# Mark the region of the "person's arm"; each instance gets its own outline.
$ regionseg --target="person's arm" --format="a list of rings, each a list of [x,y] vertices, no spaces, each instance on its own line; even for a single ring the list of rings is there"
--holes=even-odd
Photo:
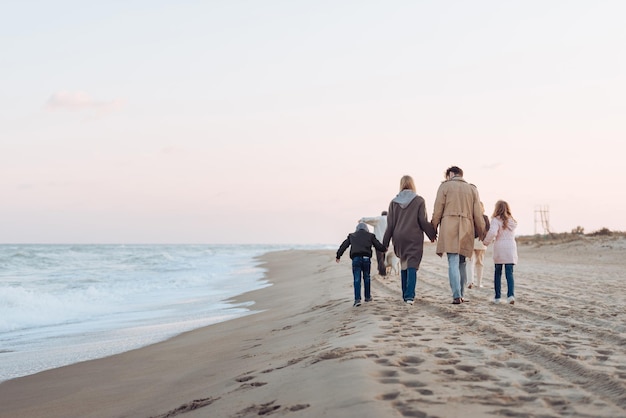
[[[425,203],[418,208],[418,222],[421,228],[426,234],[432,243],[437,239],[437,234],[436,230],[432,224],[428,220],[426,210]]]
[[[388,248],[390,242],[393,235],[395,223],[395,214],[392,209],[393,203],[390,203],[388,210],[387,219],[387,227],[383,239],[382,243],[385,248]]]
[[[339,262],[340,259],[343,254],[350,245],[350,237],[348,236],[342,243],[337,251],[336,256],[336,262]]]
[[[360,219],[359,222],[362,222],[372,226],[376,226],[379,222],[379,218],[377,217],[364,217]]]
[[[373,238],[372,242],[373,242],[374,247],[379,251],[384,253],[387,252],[387,247],[386,247],[376,238],[374,234],[372,234]]]
[[[492,218],[490,223],[490,227],[484,239],[482,240],[483,244],[487,246],[491,244],[491,243],[496,237],[499,231],[500,225],[500,221],[496,218]]]
[[[480,204],[480,199],[479,194],[477,188],[473,185],[474,204],[473,202],[473,219],[475,231],[475,236],[480,239],[484,239],[486,235],[485,221],[484,221],[482,208]]]
[[[436,198],[434,203],[433,216],[431,221],[431,225],[437,230],[442,218],[445,205],[445,193],[442,186],[440,186],[437,192]]]

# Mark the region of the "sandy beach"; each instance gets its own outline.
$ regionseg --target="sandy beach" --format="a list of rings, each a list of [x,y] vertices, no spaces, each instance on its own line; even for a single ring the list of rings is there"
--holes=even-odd
[[[467,303],[452,306],[445,258],[436,257],[433,244],[427,243],[418,277],[416,305],[410,306],[401,303],[399,276],[373,277],[372,292],[374,300],[353,309],[350,262],[346,255],[338,265],[334,261],[334,251],[286,251],[270,253],[261,258],[272,286],[237,297],[238,301],[255,301],[253,308],[262,312],[182,334],[162,343],[102,359],[84,362],[0,383],[0,417],[253,417],[258,416],[321,417],[476,417],[487,416],[536,417],[626,417],[626,238],[586,237],[573,242],[520,244],[516,280],[516,305],[493,304],[493,268],[490,249],[486,255],[485,288],[466,290]]]

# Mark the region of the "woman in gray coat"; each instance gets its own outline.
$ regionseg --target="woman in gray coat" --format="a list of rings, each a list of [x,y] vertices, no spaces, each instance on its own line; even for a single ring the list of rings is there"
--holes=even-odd
[[[400,179],[400,192],[390,203],[387,216],[387,228],[383,240],[383,246],[387,248],[392,239],[395,254],[401,259],[401,275],[403,299],[405,303],[410,304],[414,303],[417,274],[423,253],[424,232],[433,243],[436,238],[436,231],[427,218],[425,200],[420,196],[416,194],[414,181],[411,176],[405,175]]]

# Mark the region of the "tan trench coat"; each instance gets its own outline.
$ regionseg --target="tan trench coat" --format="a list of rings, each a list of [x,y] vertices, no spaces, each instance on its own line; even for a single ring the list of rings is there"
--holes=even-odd
[[[457,177],[442,182],[438,190],[434,206],[433,215],[431,223],[435,229],[439,228],[436,252],[440,257],[445,253],[457,253],[467,257],[471,257],[474,249],[475,227],[481,240],[485,235],[485,225],[480,204],[480,197],[476,187],[468,183],[461,177]]]

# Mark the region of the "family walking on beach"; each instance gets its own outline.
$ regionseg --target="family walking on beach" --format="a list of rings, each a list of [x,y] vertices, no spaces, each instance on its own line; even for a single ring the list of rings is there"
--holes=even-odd
[[[413,177],[406,175],[400,179],[400,191],[390,202],[388,211],[383,211],[380,217],[361,218],[354,233],[349,234],[339,247],[336,256],[336,263],[350,246],[355,299],[354,306],[361,306],[361,279],[364,283],[365,301],[371,301],[371,279],[370,274],[372,247],[376,249],[378,271],[381,276],[386,276],[385,255],[392,241],[395,254],[400,260],[400,275],[403,301],[410,306],[414,304],[417,275],[423,254],[424,233],[433,242],[437,241],[436,252],[441,258],[446,253],[448,265],[448,277],[454,305],[468,302],[464,295],[465,287],[472,288],[474,284],[473,277],[474,268],[470,266],[471,276],[468,284],[467,269],[467,260],[476,265],[478,284],[482,288],[482,265],[486,246],[493,244],[495,304],[500,302],[502,270],[504,269],[507,285],[507,303],[515,303],[514,288],[514,266],[518,261],[515,237],[516,222],[506,201],[500,200],[496,203],[491,220],[484,214],[484,207],[480,199],[477,187],[464,180],[462,168],[451,166],[445,172],[445,179],[438,188],[431,222],[428,221],[425,200],[417,194]],[[367,224],[374,226],[375,234],[370,233]]]

